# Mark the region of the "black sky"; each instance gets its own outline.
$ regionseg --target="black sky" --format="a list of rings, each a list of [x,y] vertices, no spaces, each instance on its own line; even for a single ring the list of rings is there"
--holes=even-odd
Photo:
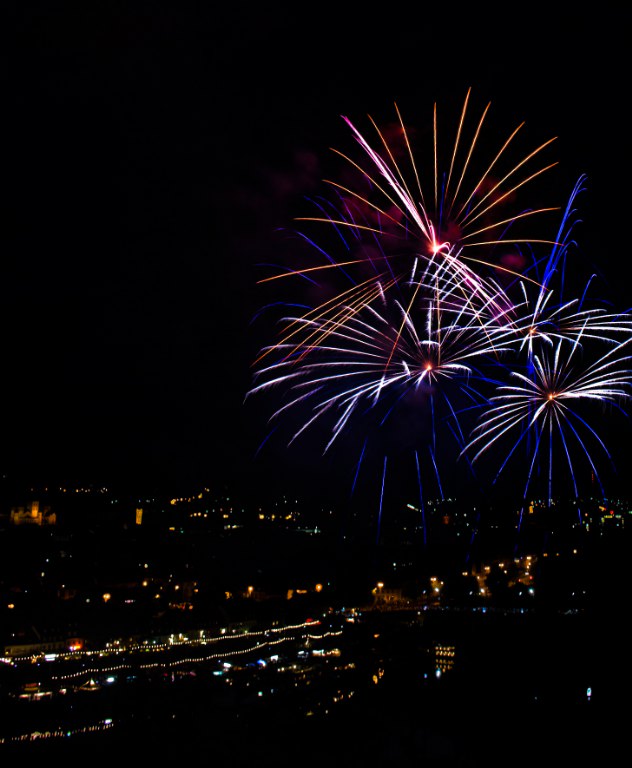
[[[469,86],[481,106],[489,100],[503,130],[525,120],[535,139],[558,136],[557,185],[566,196],[581,173],[588,175],[577,239],[619,305],[631,303],[627,288],[626,186],[630,175],[627,106],[628,97],[630,12],[605,6],[552,15],[547,6],[522,6],[516,11],[399,10],[311,6],[286,12],[267,8],[227,10],[210,3],[24,3],[6,19],[2,74],[2,182],[4,189],[2,303],[3,353],[2,471],[37,479],[110,483],[123,479],[144,487],[184,487],[194,482],[252,481],[252,456],[266,428],[243,402],[259,337],[251,318],[268,299],[257,284],[259,262],[274,260],[274,229],[287,226],[303,195],[315,189],[334,147],[349,140],[340,116],[390,118],[396,101],[408,122],[427,126],[434,102],[460,107]],[[260,473],[283,475],[283,468],[265,466]]]

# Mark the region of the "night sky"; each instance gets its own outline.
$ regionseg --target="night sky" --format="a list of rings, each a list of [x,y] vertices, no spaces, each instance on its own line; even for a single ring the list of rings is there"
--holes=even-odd
[[[378,14],[315,5],[289,11],[241,8],[231,12],[209,3],[123,3],[23,3],[5,27],[2,74],[2,182],[4,189],[2,240],[2,471],[35,480],[127,484],[177,491],[199,483],[313,481],[320,467],[278,453],[252,461],[267,428],[261,411],[243,401],[264,329],[253,318],[270,297],[259,284],[262,263],[275,263],[279,228],[290,227],[305,195],[314,194],[331,165],[330,147],[348,148],[352,143],[341,117],[391,119],[396,101],[407,122],[428,129],[434,101],[459,110],[469,86],[479,108],[492,102],[491,123],[498,121],[502,135],[524,119],[534,143],[557,135],[554,187],[561,205],[582,172],[587,178],[576,237],[582,258],[593,264],[606,291],[620,309],[630,305],[626,189],[630,173],[628,97],[630,12],[604,4],[551,17],[548,4],[498,11],[424,10],[412,16],[380,6]]]

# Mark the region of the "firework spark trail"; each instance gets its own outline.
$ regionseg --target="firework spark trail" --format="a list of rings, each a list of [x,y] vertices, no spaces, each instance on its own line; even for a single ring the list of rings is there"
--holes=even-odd
[[[616,338],[617,334],[630,334],[632,330],[632,317],[622,313],[607,313],[603,308],[575,309],[580,306],[580,299],[575,298],[559,306],[548,307],[549,300],[553,297],[553,293],[548,293],[542,301],[538,301],[533,312],[513,321],[513,331],[520,351],[526,350],[529,358],[534,356],[536,349],[536,343],[551,346],[564,339],[569,340],[596,341],[614,345],[618,343]],[[528,299],[523,306],[528,307]]]

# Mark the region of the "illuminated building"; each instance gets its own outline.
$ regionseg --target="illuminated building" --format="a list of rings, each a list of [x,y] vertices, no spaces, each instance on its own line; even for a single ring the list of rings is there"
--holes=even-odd
[[[438,643],[434,645],[434,655],[435,669],[443,673],[454,668],[455,648],[453,645],[446,645]]]
[[[10,512],[10,520],[12,525],[21,525],[25,524],[32,525],[56,525],[56,514],[51,512],[49,507],[40,507],[39,501],[33,501],[25,506],[13,507]]]

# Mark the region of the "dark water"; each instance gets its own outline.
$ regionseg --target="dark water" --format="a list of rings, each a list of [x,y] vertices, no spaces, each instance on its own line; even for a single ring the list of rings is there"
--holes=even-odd
[[[631,677],[624,623],[611,615],[464,611],[369,613],[339,640],[340,654],[334,664],[314,665],[298,687],[279,682],[283,676],[277,671],[258,672],[221,695],[210,673],[178,678],[148,677],[91,698],[71,699],[86,722],[108,711],[115,714],[116,725],[106,732],[0,747],[0,756],[40,759],[118,759],[131,757],[159,762],[194,758],[200,764],[231,765],[309,766],[355,764],[398,766],[530,766],[541,762],[580,766],[618,764],[618,752],[623,748]],[[437,645],[454,651],[452,668],[437,676]],[[29,703],[31,713],[44,703]]]

